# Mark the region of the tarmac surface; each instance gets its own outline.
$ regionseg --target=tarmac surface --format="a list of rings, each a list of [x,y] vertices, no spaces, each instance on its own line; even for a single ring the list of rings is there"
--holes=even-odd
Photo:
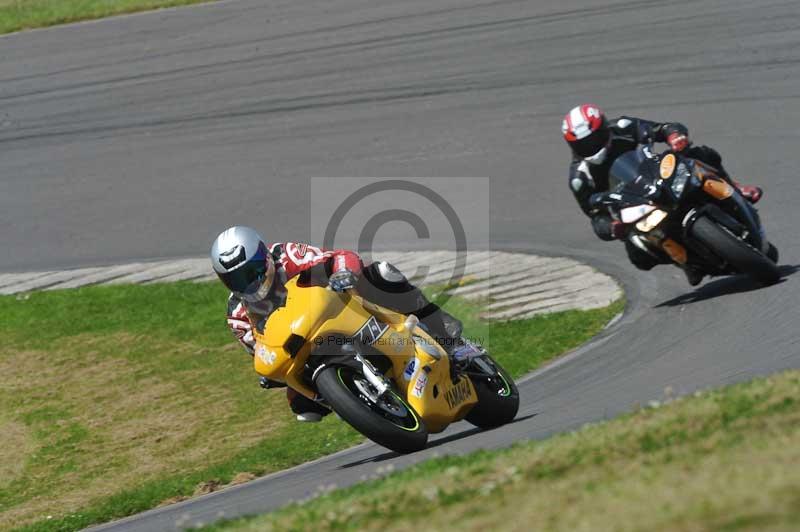
[[[271,509],[335,483],[340,486],[435,455],[506,446],[521,439],[541,438],[615,415],[663,395],[666,387],[681,394],[800,366],[796,225],[800,220],[796,157],[800,146],[800,12],[795,1],[573,1],[547,2],[451,0],[394,2],[357,0],[295,1],[230,0],[225,2],[0,37],[0,176],[1,271],[40,271],[202,255],[219,230],[234,223],[250,223],[275,240],[320,239],[316,217],[347,177],[475,177],[489,180],[450,183],[447,199],[465,221],[488,219],[467,232],[489,249],[574,257],[618,278],[631,302],[625,316],[594,342],[523,381],[520,419],[507,427],[482,433],[459,423],[434,440],[429,450],[400,458],[371,443],[237,487],[130,518],[107,528],[118,530],[161,530]],[[559,135],[562,114],[586,99],[600,105],[610,114],[685,122],[695,141],[717,147],[734,177],[763,186],[767,194],[759,205],[770,239],[780,247],[785,281],[764,289],[742,278],[715,279],[692,290],[677,269],[665,266],[644,274],[628,266],[621,245],[597,241],[570,194],[566,174],[568,152]],[[435,223],[429,239],[418,239],[407,223],[378,230],[378,247],[442,249],[453,236]],[[422,200],[406,197],[401,208],[413,211]]]

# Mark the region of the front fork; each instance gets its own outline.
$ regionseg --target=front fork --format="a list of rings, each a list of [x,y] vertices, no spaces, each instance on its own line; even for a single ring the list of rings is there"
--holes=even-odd
[[[379,398],[385,394],[391,387],[391,386],[385,376],[381,374],[374,366],[359,353],[355,355],[356,360],[361,363],[363,375],[374,389],[376,393],[372,394],[365,392],[373,402],[377,402]]]
[[[361,364],[363,375],[372,387],[375,393],[367,393],[368,397],[376,403],[385,393],[391,389],[391,384],[389,380],[365,358],[359,353],[355,353],[355,359]],[[415,337],[415,344],[421,346],[425,352],[437,361],[441,356],[438,346],[433,346],[420,337]],[[409,315],[404,324],[404,328],[413,335],[414,331],[419,324],[419,319],[414,315]]]

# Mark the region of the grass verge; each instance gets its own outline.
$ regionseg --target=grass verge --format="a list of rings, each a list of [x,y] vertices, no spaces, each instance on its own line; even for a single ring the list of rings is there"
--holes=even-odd
[[[249,356],[232,340],[224,321],[226,293],[218,283],[177,283],[160,285],[95,287],[0,297],[0,432],[12,442],[0,454],[0,529],[22,527],[26,530],[71,530],[103,522],[301,463],[355,444],[363,438],[333,416],[314,426],[294,422],[282,392],[260,390]],[[621,302],[602,310],[566,312],[517,322],[488,324],[477,319],[478,307],[453,297],[447,307],[465,319],[467,334],[480,339],[516,376],[589,339],[622,308]]]
[[[209,1],[210,0],[0,0],[0,34],[85,20],[103,18],[109,16],[184,5]]]
[[[389,477],[330,494],[301,505],[290,506],[272,514],[220,524],[205,530],[232,532],[283,530],[481,530],[622,531],[790,531],[800,527],[800,374],[796,370],[753,382],[699,394],[543,441],[524,443],[507,450],[433,460]]]

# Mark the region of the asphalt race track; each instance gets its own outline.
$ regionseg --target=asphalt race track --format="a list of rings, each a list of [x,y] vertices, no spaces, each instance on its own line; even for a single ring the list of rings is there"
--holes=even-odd
[[[525,381],[519,421],[502,429],[480,433],[461,423],[434,440],[430,450],[400,458],[375,445],[364,445],[299,468],[120,522],[111,529],[156,530],[271,509],[311,494],[321,486],[350,484],[391,465],[397,467],[437,454],[508,445],[522,438],[540,438],[614,415],[662,395],[666,386],[682,394],[800,365],[796,224],[800,223],[797,153],[800,148],[800,12],[795,1],[702,1],[546,2],[451,0],[394,2],[357,0],[294,1],[230,0],[220,3],[0,37],[0,271],[45,270],[155,258],[203,255],[217,231],[233,223],[248,222],[285,239],[305,239],[310,231],[309,178],[316,176],[490,176],[490,244],[493,248],[575,256],[621,279],[632,302],[625,317],[594,343]],[[565,173],[569,152],[560,137],[560,118],[571,106],[587,99],[611,113],[686,122],[695,141],[716,146],[737,179],[762,185],[767,193],[760,207],[770,239],[780,247],[786,280],[767,289],[740,278],[712,280],[693,291],[674,267],[641,274],[626,263],[622,246],[598,241],[571,196]],[[408,247],[422,245],[409,233]]]

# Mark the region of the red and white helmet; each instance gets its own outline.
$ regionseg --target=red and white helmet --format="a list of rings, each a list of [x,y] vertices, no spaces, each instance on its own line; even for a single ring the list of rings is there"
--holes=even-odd
[[[591,104],[583,104],[573,108],[565,115],[562,125],[562,131],[564,138],[570,146],[574,154],[590,163],[601,164],[605,159],[610,137],[610,132],[605,115],[598,106]]]

